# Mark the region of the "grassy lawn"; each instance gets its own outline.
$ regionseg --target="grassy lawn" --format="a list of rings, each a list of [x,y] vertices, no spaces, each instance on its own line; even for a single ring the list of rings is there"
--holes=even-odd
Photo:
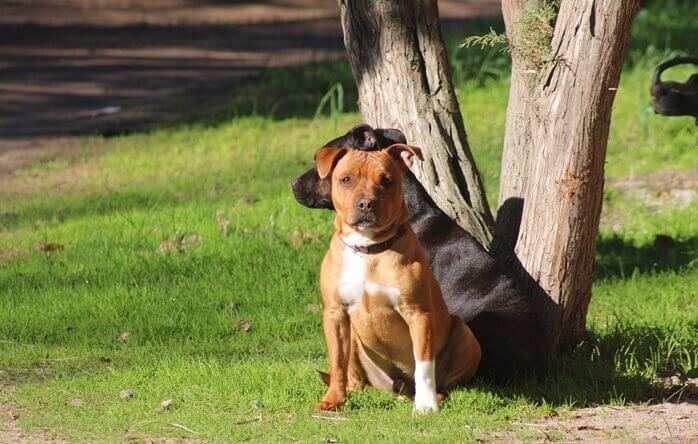
[[[677,203],[660,195],[654,205],[614,184],[627,179],[698,173],[697,131],[691,118],[660,118],[647,110],[650,67],[667,53],[648,51],[626,67],[615,104],[606,169],[608,178],[589,325],[592,335],[543,380],[495,387],[482,380],[452,393],[439,415],[412,418],[410,403],[372,389],[353,395],[341,414],[318,416],[311,409],[324,390],[315,370],[326,368],[319,309],[318,269],[331,232],[331,213],[300,208],[288,188],[293,177],[306,169],[316,148],[362,119],[352,111],[312,119],[313,111],[264,114],[242,102],[231,115],[207,122],[118,137],[81,139],[81,154],[40,163],[21,172],[0,191],[0,380],[16,385],[16,393],[2,395],[21,406],[20,424],[25,428],[46,427],[63,437],[100,441],[163,436],[225,441],[290,442],[472,441],[513,423],[596,403],[621,404],[667,397],[651,384],[656,376],[698,374],[698,200]],[[459,94],[471,144],[493,206],[496,197],[508,82],[502,78],[460,82]],[[272,73],[278,88],[288,88],[287,78],[326,92],[319,79],[348,79],[345,65],[331,65]],[[119,396],[124,389],[134,391],[127,400]],[[171,398],[171,408],[157,408]],[[675,71],[679,79],[690,71]]]

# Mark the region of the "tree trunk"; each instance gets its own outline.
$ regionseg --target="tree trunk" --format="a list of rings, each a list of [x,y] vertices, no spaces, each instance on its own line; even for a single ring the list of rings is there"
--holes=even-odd
[[[353,73],[358,85],[359,107],[366,122],[375,127],[394,127],[403,131],[409,142],[422,148],[425,159],[414,166],[413,171],[438,206],[456,221],[488,249],[491,241],[493,220],[478,172],[468,145],[462,118],[451,80],[445,46],[441,34],[436,0],[339,0],[345,44]]]
[[[520,45],[520,38],[530,32],[523,17],[542,2],[519,0],[501,0],[513,58],[512,89],[509,107],[501,178],[500,209],[521,208],[520,222],[509,213],[506,221],[498,216],[497,239],[513,238],[511,246],[522,266],[552,300],[547,320],[552,344],[559,347],[572,346],[586,335],[585,320],[591,295],[592,273],[603,190],[604,166],[612,105],[629,39],[632,20],[641,0],[561,0],[550,44],[550,54],[543,60],[531,60],[531,50]]]
[[[531,150],[533,145],[532,134],[533,117],[529,112],[537,77],[537,72],[522,52],[511,49],[512,66],[504,142],[501,165],[499,203],[497,214],[495,235],[496,251],[505,253],[513,251],[517,239],[523,203],[521,199],[526,179],[530,176],[529,165]],[[521,21],[524,5],[530,8],[538,8],[544,0],[513,0],[502,2],[502,11],[510,48],[516,48],[524,44],[523,37],[515,25]]]

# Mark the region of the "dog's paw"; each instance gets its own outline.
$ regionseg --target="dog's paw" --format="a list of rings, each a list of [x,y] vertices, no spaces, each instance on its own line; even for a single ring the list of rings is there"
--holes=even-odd
[[[315,406],[315,410],[318,411],[335,411],[339,409],[343,403],[337,403],[329,401],[319,401]]]
[[[435,395],[427,394],[424,396],[415,396],[415,401],[413,413],[419,415],[428,414],[438,412],[439,409],[437,397]]]
[[[339,409],[345,402],[346,398],[338,396],[330,396],[326,395],[322,400],[315,405],[315,411],[335,411]]]

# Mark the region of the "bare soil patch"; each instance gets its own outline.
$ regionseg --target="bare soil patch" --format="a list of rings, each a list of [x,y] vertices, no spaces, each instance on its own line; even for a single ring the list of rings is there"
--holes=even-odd
[[[617,191],[622,196],[634,201],[640,202],[650,210],[655,211],[666,208],[683,209],[688,207],[698,199],[698,168],[682,172],[665,171],[639,176],[631,176],[618,178],[614,177],[608,179],[607,188]],[[625,222],[627,214],[615,212],[606,205],[603,205],[601,215],[601,225],[611,227],[615,230],[619,230]]]
[[[507,434],[495,434],[495,442],[548,442],[552,441],[590,443],[681,443],[698,442],[698,404],[686,402],[680,403],[665,403],[653,405],[635,405],[619,407],[608,406],[587,408],[575,410],[561,417],[555,417],[532,423],[518,423],[512,431]]]
[[[21,410],[14,404],[10,402],[3,402],[3,398],[11,397],[14,392],[14,386],[8,385],[0,385],[0,442],[4,443],[23,444],[35,443],[56,444],[67,444],[70,442],[52,435],[47,429],[43,429],[28,431],[23,430],[16,424],[21,414]]]
[[[680,208],[685,208],[698,198],[698,168],[683,173],[675,172],[666,172],[656,173],[644,176],[634,176],[609,180],[610,184],[622,193],[632,198],[644,201],[652,208],[659,208],[668,205]]]

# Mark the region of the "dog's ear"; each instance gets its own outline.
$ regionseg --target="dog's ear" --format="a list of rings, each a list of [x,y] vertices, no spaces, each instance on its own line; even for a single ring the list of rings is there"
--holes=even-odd
[[[378,136],[372,127],[367,124],[362,124],[355,127],[350,130],[352,147],[353,148],[364,150],[372,150],[381,148],[378,144]]]
[[[324,179],[329,176],[339,160],[347,153],[347,149],[341,148],[336,148],[326,147],[319,150],[315,155],[315,161],[317,172],[320,178]]]
[[[370,151],[387,147],[390,144],[380,146],[378,139],[378,135],[370,125],[366,124],[362,124],[354,127],[345,134],[326,143],[323,147],[329,147],[353,149],[366,150]]]
[[[399,143],[406,144],[407,140],[403,132],[398,129],[390,128],[375,128],[375,133],[379,136],[380,140],[381,148],[387,147],[393,144]]]
[[[420,160],[423,160],[422,152],[420,148],[409,145],[398,143],[399,144],[394,144],[387,148],[387,150],[391,156],[392,156],[396,159],[401,160],[408,168],[412,166],[413,158],[416,157]]]

